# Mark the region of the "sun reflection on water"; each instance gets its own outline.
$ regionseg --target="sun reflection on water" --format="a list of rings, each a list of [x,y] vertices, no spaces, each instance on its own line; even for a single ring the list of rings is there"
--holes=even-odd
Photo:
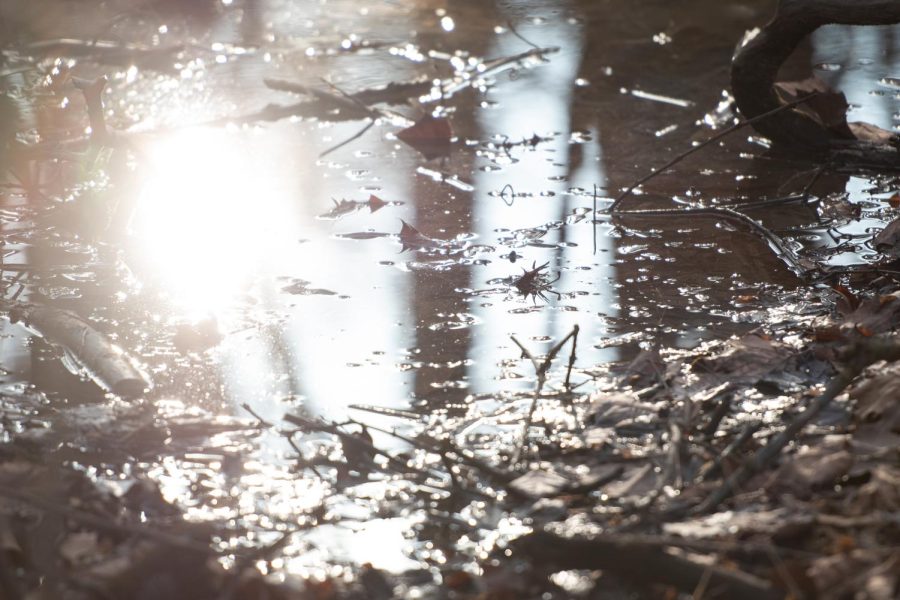
[[[278,245],[288,243],[288,198],[278,190],[277,178],[267,177],[261,159],[252,150],[252,143],[244,134],[193,128],[154,142],[147,150],[150,166],[132,223],[132,232],[138,242],[140,259],[145,262],[174,305],[190,317],[212,314],[218,316],[263,273],[272,271],[275,262],[283,258],[285,248]]]

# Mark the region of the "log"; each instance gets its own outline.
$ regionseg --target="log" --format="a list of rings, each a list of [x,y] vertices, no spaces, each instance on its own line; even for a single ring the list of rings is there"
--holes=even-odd
[[[135,365],[135,361],[105,335],[94,328],[90,323],[73,312],[41,305],[21,303],[9,309],[10,322],[22,322],[50,343],[64,348],[82,366],[93,381],[103,389],[126,399],[136,399],[152,387],[148,377]]]
[[[731,85],[737,107],[745,117],[751,118],[773,110],[784,104],[775,84],[779,69],[804,38],[820,27],[829,24],[862,25],[887,25],[900,23],[900,3],[896,0],[781,0],[773,19],[761,29],[748,33],[734,55],[731,73]],[[824,156],[837,154],[850,161],[858,154],[872,167],[900,167],[900,154],[897,149],[897,138],[890,133],[866,124],[837,127],[824,123],[801,108],[781,112],[753,124],[756,130],[779,146],[800,146]]]

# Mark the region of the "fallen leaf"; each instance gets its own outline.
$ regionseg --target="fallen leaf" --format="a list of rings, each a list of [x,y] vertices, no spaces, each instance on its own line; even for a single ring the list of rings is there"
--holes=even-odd
[[[873,600],[892,600],[896,597],[893,586],[886,595],[877,591],[897,579],[896,568],[898,558],[896,550],[892,556],[889,552],[881,550],[859,549],[849,552],[839,553],[813,560],[806,573],[809,579],[813,582],[818,593],[815,597],[826,600],[845,598],[865,598]],[[876,595],[860,594],[862,589],[875,591]],[[878,580],[873,587],[873,579]]]
[[[888,465],[878,465],[871,469],[869,481],[861,487],[857,496],[850,506],[848,513],[860,515],[868,515],[880,511],[895,513],[900,509],[900,468]]]
[[[855,401],[853,415],[857,430],[856,435],[863,438],[878,436],[892,436],[900,444],[900,383],[900,365],[892,364],[872,371],[871,375],[852,388],[850,392],[850,398]]]
[[[756,335],[747,335],[742,338],[730,341],[725,351],[718,355],[702,358],[693,364],[695,369],[727,377],[729,381],[738,382],[754,383],[775,370],[783,371],[787,360],[793,355],[792,350],[785,345],[765,339]]]
[[[624,370],[626,382],[635,389],[645,388],[664,380],[666,375],[666,365],[660,356],[658,349],[642,350],[627,366]]]
[[[439,248],[447,247],[451,244],[444,240],[440,240],[426,236],[414,227],[401,219],[402,226],[399,236],[402,247],[401,251],[412,250],[431,250]]]
[[[632,426],[636,424],[646,425],[655,421],[657,416],[657,410],[654,405],[639,401],[634,395],[621,393],[613,393],[611,394],[601,394],[592,400],[585,418],[587,424],[599,428],[616,428]]]
[[[214,316],[197,321],[177,324],[173,340],[174,347],[179,353],[202,352],[219,344],[223,338],[218,328],[217,322]]]
[[[877,251],[886,256],[893,258],[900,258],[900,217],[891,222],[880,232],[873,237],[873,246]]]
[[[539,498],[557,495],[563,490],[571,485],[569,479],[553,471],[535,470],[527,473],[517,478],[510,483],[509,487],[528,497]]]
[[[854,463],[854,457],[846,448],[846,440],[840,439],[827,440],[819,446],[811,448],[792,457],[779,468],[773,490],[777,492],[788,492],[799,498],[808,498],[817,490],[831,485],[837,482],[850,471]]]
[[[832,89],[818,77],[814,76],[805,80],[788,82],[776,82],[775,87],[777,92],[787,101],[793,101],[815,94],[816,95],[794,109],[805,113],[819,122],[828,129],[842,137],[850,139],[854,137],[846,119],[846,115],[849,105],[843,93]]]
[[[304,280],[296,279],[294,282],[282,288],[283,292],[295,295],[336,295],[336,292],[326,289],[310,287],[310,282]]]
[[[475,582],[473,577],[469,572],[458,570],[453,570],[442,573],[443,585],[449,589],[458,591],[468,589],[474,587]]]
[[[429,158],[443,155],[447,153],[453,134],[449,120],[443,117],[437,117],[427,114],[410,127],[400,131],[397,135],[399,139],[417,150]]]
[[[388,205],[388,203],[373,194],[371,194],[367,202],[370,212],[373,213]]]
[[[838,308],[841,312],[846,313],[852,312],[858,308],[860,304],[860,300],[851,290],[840,284],[832,286],[832,289],[839,294],[840,298],[838,302]]]
[[[857,308],[845,317],[842,327],[845,331],[854,331],[866,337],[891,330],[895,327],[900,319],[900,302],[896,296],[888,294],[886,295],[861,300]]]
[[[398,138],[407,143],[414,146],[418,142],[441,142],[448,143],[453,135],[451,126],[449,120],[443,117],[435,117],[431,114],[427,114],[411,126],[401,131],[397,135]]]

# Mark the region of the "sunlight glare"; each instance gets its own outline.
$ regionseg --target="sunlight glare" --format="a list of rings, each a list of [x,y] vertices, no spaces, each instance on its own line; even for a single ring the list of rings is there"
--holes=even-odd
[[[233,133],[203,129],[183,131],[156,143],[148,149],[151,166],[140,196],[132,230],[140,246],[141,260],[146,261],[173,302],[191,316],[220,313],[263,272],[272,270],[265,264],[281,255],[273,247],[285,232],[286,219],[280,214],[286,205],[256,162],[244,139]]]

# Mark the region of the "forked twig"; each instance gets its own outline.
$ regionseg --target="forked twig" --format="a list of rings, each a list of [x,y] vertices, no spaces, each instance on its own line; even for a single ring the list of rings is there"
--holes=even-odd
[[[530,360],[535,370],[537,379],[534,394],[522,430],[519,443],[514,451],[511,461],[511,465],[516,465],[519,461],[527,440],[527,434],[533,422],[533,416],[549,370],[552,362],[561,349],[569,340],[573,338],[573,346],[566,377],[566,387],[569,388],[569,378],[575,359],[575,348],[579,326],[575,325],[570,333],[568,334],[549,351],[541,364],[515,336],[511,336],[512,341],[522,350],[523,356]]]

